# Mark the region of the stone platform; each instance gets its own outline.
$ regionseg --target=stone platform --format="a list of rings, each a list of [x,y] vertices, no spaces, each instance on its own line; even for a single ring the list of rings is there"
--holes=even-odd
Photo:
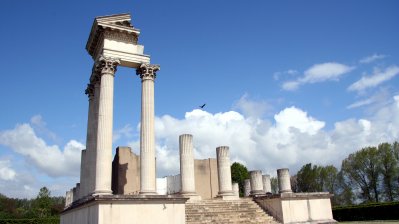
[[[174,224],[185,224],[185,204],[188,199],[180,196],[148,195],[98,195],[84,198],[76,201],[64,210],[61,215],[61,224],[127,224],[144,223],[153,224],[157,223]]]
[[[257,197],[254,197],[254,201],[261,207],[281,223],[301,223],[305,224],[328,223],[338,223],[333,218],[331,205],[331,201],[330,199],[333,195],[327,192],[316,192],[314,193],[282,193],[274,195],[269,195]]]

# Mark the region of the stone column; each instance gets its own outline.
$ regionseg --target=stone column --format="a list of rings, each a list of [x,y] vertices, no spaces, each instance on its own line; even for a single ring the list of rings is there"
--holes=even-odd
[[[266,194],[269,193],[271,193],[272,192],[271,187],[270,175],[262,175],[263,189]]]
[[[180,162],[180,167],[181,189],[181,194],[188,197],[193,198],[198,198],[198,195],[196,194],[195,187],[194,165],[193,142],[193,136],[189,134],[184,134],[179,136],[179,140]]]
[[[96,180],[96,168],[97,160],[96,162],[97,152],[97,141],[98,125],[99,109],[100,91],[101,85],[100,87],[101,79],[99,66],[94,66],[96,67],[94,73],[90,79],[91,83],[93,83],[94,87],[94,91],[93,112],[93,116],[92,127],[91,127],[93,134],[93,144],[91,147],[92,150],[89,150],[88,159],[89,164],[88,189],[88,194],[93,194],[95,190]]]
[[[244,196],[247,197],[250,195],[251,187],[250,179],[245,179],[244,182]]]
[[[253,170],[255,171],[250,171],[250,180],[251,190],[250,194],[253,196],[257,195],[261,195],[264,194],[262,180],[262,171],[260,170]]]
[[[290,177],[289,170],[288,168],[284,168],[282,169],[278,169],[277,172],[278,179],[279,193],[290,193],[292,192],[291,188]]]
[[[81,169],[85,170],[81,174],[80,182],[82,186],[82,195],[85,196],[92,192],[91,187],[92,184],[90,179],[92,178],[92,171],[91,173],[92,168],[91,167],[95,158],[93,158],[92,151],[96,150],[92,147],[96,144],[94,143],[96,133],[93,129],[93,125],[95,118],[95,114],[94,85],[91,80],[85,91],[85,94],[88,95],[89,100],[89,104],[87,124],[86,148],[84,164],[81,164]],[[95,69],[93,68],[92,77]],[[83,154],[82,157],[83,158]]]
[[[217,156],[218,179],[219,187],[218,197],[222,197],[224,199],[229,197],[234,196],[232,189],[230,160],[229,155],[229,147],[227,146],[221,146],[216,148]]]
[[[87,183],[88,169],[87,171],[88,166],[87,159],[87,149],[81,151],[81,160],[80,177],[80,197],[85,197],[86,195]]]
[[[140,194],[146,195],[147,194],[151,195],[156,194],[156,176],[155,153],[155,144],[154,121],[154,83],[156,76],[156,72],[160,69],[159,65],[142,64],[137,70],[137,74],[139,75],[142,80],[141,112],[141,120],[140,143]]]
[[[232,185],[233,191],[235,196],[239,197],[239,187],[238,183],[233,183]]]
[[[116,70],[116,66],[120,63],[118,59],[101,57],[99,59],[99,69],[101,69],[101,81],[100,88],[101,88],[99,100],[98,128],[97,133],[96,175],[95,194],[112,194],[111,186],[112,166],[112,146],[113,112],[114,77]]]

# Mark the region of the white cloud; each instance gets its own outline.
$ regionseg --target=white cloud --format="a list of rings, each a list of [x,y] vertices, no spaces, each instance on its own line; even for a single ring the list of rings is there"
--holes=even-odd
[[[387,88],[382,88],[379,90],[371,96],[365,99],[360,100],[353,103],[347,106],[347,109],[352,109],[360,107],[369,106],[367,110],[375,111],[389,103],[392,99],[390,95],[391,95]]]
[[[299,79],[287,81],[283,83],[282,88],[289,91],[295,90],[301,85],[305,84],[322,82],[329,81],[334,80],[332,81],[337,81],[343,75],[351,71],[356,68],[339,63],[333,62],[327,62],[329,63],[316,64],[311,67],[305,71],[303,76],[298,78]]]
[[[275,176],[276,168],[290,167],[293,173],[303,165],[310,162],[323,165],[332,164],[339,167],[343,159],[353,152],[367,146],[376,145],[382,142],[391,142],[399,139],[399,117],[395,115],[399,113],[399,95],[391,103],[381,108],[371,116],[359,119],[350,119],[336,122],[331,130],[325,130],[326,123],[310,116],[306,111],[296,107],[286,108],[275,114],[273,120],[259,118],[254,119],[234,111],[213,114],[200,110],[195,110],[186,113],[184,119],[178,119],[167,115],[156,118],[155,126],[157,147],[157,162],[158,176],[179,173],[178,136],[185,133],[193,134],[194,140],[195,155],[196,159],[215,158],[215,150],[217,146],[224,145],[230,146],[231,156],[231,161],[241,161],[250,169],[260,169]],[[137,149],[140,144],[136,141],[130,144]]]
[[[261,117],[266,113],[272,109],[272,105],[265,101],[257,101],[249,99],[249,95],[248,94],[244,94],[235,104],[233,108],[234,109],[236,109],[244,114],[244,116],[251,117],[257,117],[255,118]]]
[[[373,62],[377,60],[382,59],[386,57],[386,55],[373,54],[373,55],[363,58],[360,61],[359,59],[359,63],[363,64],[367,64]]]
[[[16,173],[11,167],[10,160],[0,160],[0,179],[8,181],[8,180],[12,180],[15,179],[16,175]]]
[[[133,136],[133,131],[134,131],[131,125],[130,124],[126,124],[125,126],[120,129],[113,131],[113,142],[115,142],[122,138],[122,137],[129,138]]]
[[[382,69],[375,68],[373,74],[369,76],[364,76],[359,80],[349,86],[348,89],[350,91],[359,91],[357,92],[363,91],[366,89],[375,87],[393,78],[397,75],[399,74],[399,67],[395,65],[393,66],[388,67],[384,70],[380,70]]]
[[[21,155],[34,166],[46,174],[53,177],[62,176],[71,176],[79,174],[80,162],[80,157],[81,151],[84,147],[84,145],[74,140],[70,140],[65,146],[62,151],[57,145],[47,145],[45,141],[37,136],[33,128],[28,124],[19,124],[13,129],[0,132],[0,144],[5,146],[11,149],[15,152]]]
[[[292,75],[297,75],[299,72],[298,71],[293,69],[291,69],[281,72],[275,72],[273,75],[274,80],[276,80],[276,81],[280,79],[281,77],[282,76],[287,75],[294,76]]]
[[[34,115],[30,120],[31,125],[36,129],[36,131],[40,133],[41,134],[43,134],[48,137],[52,140],[54,141],[58,141],[58,138],[56,134],[48,129],[47,126],[47,124],[43,119],[41,115]]]

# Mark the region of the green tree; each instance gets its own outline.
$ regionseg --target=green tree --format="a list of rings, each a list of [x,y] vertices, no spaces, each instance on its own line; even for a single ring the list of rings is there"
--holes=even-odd
[[[42,187],[39,192],[33,204],[34,210],[36,211],[38,218],[42,218],[49,217],[51,214],[51,210],[53,203],[51,197],[50,199],[51,193],[46,187]]]
[[[279,193],[278,182],[277,177],[272,177],[270,178],[271,184],[272,193],[275,194]]]
[[[321,168],[316,165],[311,166],[313,164],[309,163],[305,165],[298,171],[297,175],[297,191],[300,192],[318,192],[322,190],[322,185],[320,185],[321,180],[320,176],[320,172]]]
[[[343,179],[352,189],[360,189],[360,198],[367,202],[379,202],[380,191],[379,186],[379,182],[381,171],[379,163],[378,152],[376,147],[366,147],[354,153],[350,154],[347,158],[343,160],[341,168]]]
[[[232,183],[233,182],[235,182],[239,184],[239,192],[240,196],[243,196],[244,194],[244,180],[249,178],[249,174],[247,168],[243,165],[237,162],[234,162],[231,166]]]
[[[394,201],[395,195],[395,189],[397,188],[398,168],[398,160],[395,155],[394,144],[384,143],[383,143],[378,146],[378,154],[380,165],[381,172],[383,180],[382,183],[383,187],[383,191],[386,199],[389,201]]]

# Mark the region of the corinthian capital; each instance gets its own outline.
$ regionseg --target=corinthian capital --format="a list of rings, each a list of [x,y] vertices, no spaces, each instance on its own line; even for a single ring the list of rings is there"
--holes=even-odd
[[[139,75],[142,80],[149,79],[150,79],[154,80],[156,77],[156,72],[160,70],[160,66],[155,64],[141,64],[139,68],[136,70],[136,74]]]
[[[92,99],[94,96],[94,85],[92,84],[88,84],[86,90],[85,89],[85,94],[88,95],[89,99]]]
[[[114,75],[117,69],[117,64],[118,66],[120,64],[120,60],[116,58],[110,58],[102,56],[101,56],[96,64],[96,69],[99,69],[102,76],[104,74],[109,74]]]

